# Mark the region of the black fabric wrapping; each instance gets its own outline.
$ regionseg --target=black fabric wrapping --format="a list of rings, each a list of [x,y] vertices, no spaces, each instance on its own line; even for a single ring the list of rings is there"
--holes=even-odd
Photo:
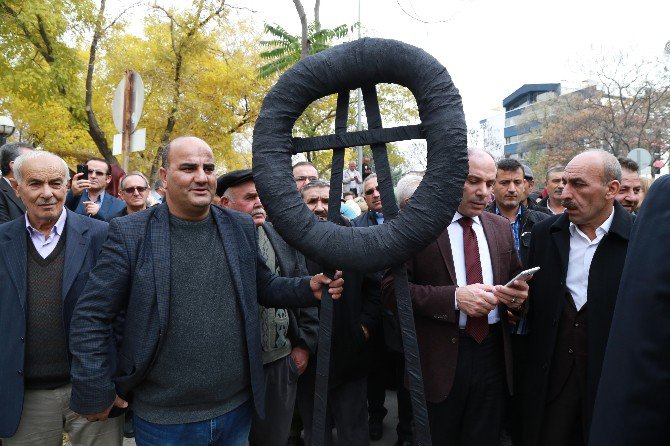
[[[267,95],[254,129],[253,146],[253,170],[258,192],[278,232],[293,246],[315,261],[332,269],[348,269],[370,272],[401,264],[436,238],[450,221],[462,195],[462,188],[467,172],[467,132],[460,96],[444,66],[424,51],[398,41],[366,38],[334,47],[302,60],[285,73]],[[321,224],[300,199],[291,173],[292,131],[295,122],[310,103],[326,95],[378,83],[394,83],[406,86],[416,98],[428,151],[426,175],[402,215],[386,224],[367,228],[342,227],[335,224]]]
[[[466,130],[460,97],[445,68],[422,50],[397,41],[377,39],[363,39],[330,49],[302,61],[284,74],[266,98],[254,131],[253,158],[254,174],[259,194],[280,233],[290,243],[309,257],[330,268],[376,271],[392,266],[396,282],[396,295],[415,423],[417,444],[429,446],[431,442],[411,301],[404,262],[436,238],[450,221],[462,195],[462,187],[467,171]],[[355,140],[360,145],[371,145],[375,162],[386,224],[366,228],[346,228],[332,224],[321,225],[295,193],[295,186],[290,172],[291,154],[299,151],[322,150],[330,144],[334,147],[330,199],[335,206],[328,211],[330,220],[339,221],[339,197],[342,185],[343,149]],[[394,195],[385,142],[416,138],[418,133],[427,140],[428,158],[426,176],[400,217]],[[383,130],[375,87],[376,83],[396,83],[407,87],[416,97],[422,124]],[[316,445],[323,444],[332,328],[332,303],[325,289],[321,312],[313,434]],[[346,91],[339,95],[335,135],[315,138],[293,139],[291,133],[295,121],[311,102],[332,93]],[[348,90],[362,86],[369,131],[346,134],[346,116],[343,111],[348,100]]]

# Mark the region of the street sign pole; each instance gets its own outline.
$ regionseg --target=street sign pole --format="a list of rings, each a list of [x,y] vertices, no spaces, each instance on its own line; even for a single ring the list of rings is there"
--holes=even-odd
[[[126,80],[124,95],[123,119],[122,156],[122,167],[125,172],[128,172],[128,168],[131,146],[130,142],[132,130],[132,123],[131,118],[133,110],[133,70],[126,70],[125,76]]]

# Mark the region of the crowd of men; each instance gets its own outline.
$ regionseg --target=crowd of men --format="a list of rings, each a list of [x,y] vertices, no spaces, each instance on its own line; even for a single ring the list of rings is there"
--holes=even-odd
[[[322,267],[285,242],[273,226],[258,195],[251,170],[236,170],[216,178],[213,152],[204,140],[180,136],[169,143],[164,152],[159,180],[152,186],[141,172],[130,172],[119,179],[117,197],[106,189],[114,181],[110,164],[93,158],[71,180],[67,164],[57,156],[23,143],[8,143],[0,149],[0,324],[5,342],[0,352],[0,436],[3,445],[60,444],[65,432],[73,444],[118,445],[131,430],[138,445],[195,444],[280,446],[313,443],[319,298],[325,286],[334,299],[326,431],[336,430],[337,444],[363,446],[382,437],[387,386],[397,389],[397,446],[414,445],[412,413],[398,325],[394,278],[384,271],[372,273],[344,270],[331,279],[321,273]],[[497,445],[507,436],[514,446],[636,444],[635,437],[661,441],[647,417],[634,416],[644,432],[615,436],[606,421],[625,409],[611,402],[641,406],[635,395],[620,391],[646,362],[663,391],[664,363],[641,356],[635,370],[611,339],[626,338],[626,326],[650,327],[631,316],[637,302],[632,295],[642,283],[625,279],[632,265],[626,254],[649,238],[635,231],[662,225],[654,209],[667,213],[668,181],[660,181],[649,197],[660,204],[641,206],[646,190],[635,162],[592,149],[548,170],[542,195],[535,193],[533,171],[515,159],[496,160],[484,150],[469,149],[467,174],[460,205],[438,238],[406,263],[433,445]],[[364,205],[354,217],[344,213],[337,223],[353,227],[371,227],[385,223],[377,176],[366,157],[362,176],[352,161],[344,172],[342,209],[360,194]],[[309,161],[292,166],[296,187],[308,209],[320,220],[328,220],[330,186]],[[396,192],[401,211],[410,204],[423,176],[409,173],[398,182]],[[662,353],[664,338],[651,331],[649,345]],[[652,307],[668,287],[644,294]],[[514,278],[524,269],[540,267],[531,280]],[[630,385],[631,392],[649,391],[650,387]],[[632,356],[636,345],[620,341]]]

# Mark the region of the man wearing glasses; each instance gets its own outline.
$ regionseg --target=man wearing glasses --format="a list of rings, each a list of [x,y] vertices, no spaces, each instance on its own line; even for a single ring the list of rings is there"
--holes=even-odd
[[[120,184],[120,190],[119,194],[122,200],[126,203],[126,207],[119,212],[111,216],[110,219],[127,215],[147,209],[147,202],[150,191],[146,177],[142,173],[134,171],[122,177]]]
[[[368,210],[352,221],[353,226],[362,226],[366,227],[384,223],[384,217],[382,213],[382,206],[381,197],[379,191],[377,176],[376,174],[372,174],[367,177],[363,183],[363,189],[364,199],[368,207]]]
[[[297,163],[293,167],[293,174],[296,184],[298,191],[301,191],[304,186],[310,182],[315,181],[319,179],[317,170],[313,164],[307,161],[302,161]]]
[[[67,195],[65,205],[69,209],[79,214],[95,218],[100,220],[109,221],[111,217],[123,210],[126,204],[121,200],[106,193],[105,189],[112,179],[111,174],[111,167],[105,160],[97,158],[92,158],[86,162],[88,169],[88,179],[82,179],[83,173],[78,173],[73,177],[71,188]]]

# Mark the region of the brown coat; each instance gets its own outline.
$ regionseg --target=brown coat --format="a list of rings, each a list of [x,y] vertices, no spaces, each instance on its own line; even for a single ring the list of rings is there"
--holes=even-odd
[[[453,383],[458,355],[459,331],[459,313],[454,307],[454,298],[456,287],[456,278],[448,232],[446,227],[438,239],[406,263],[413,306],[415,323],[426,398],[428,402],[437,403],[445,400],[450,393]],[[509,222],[502,217],[484,211],[480,217],[490,252],[494,284],[504,284],[521,271],[521,265],[516,252]],[[503,330],[504,352],[508,389],[512,393],[512,357],[507,320],[507,308],[500,303],[499,309]],[[384,305],[395,311],[396,307],[392,274],[385,275],[382,287]]]

